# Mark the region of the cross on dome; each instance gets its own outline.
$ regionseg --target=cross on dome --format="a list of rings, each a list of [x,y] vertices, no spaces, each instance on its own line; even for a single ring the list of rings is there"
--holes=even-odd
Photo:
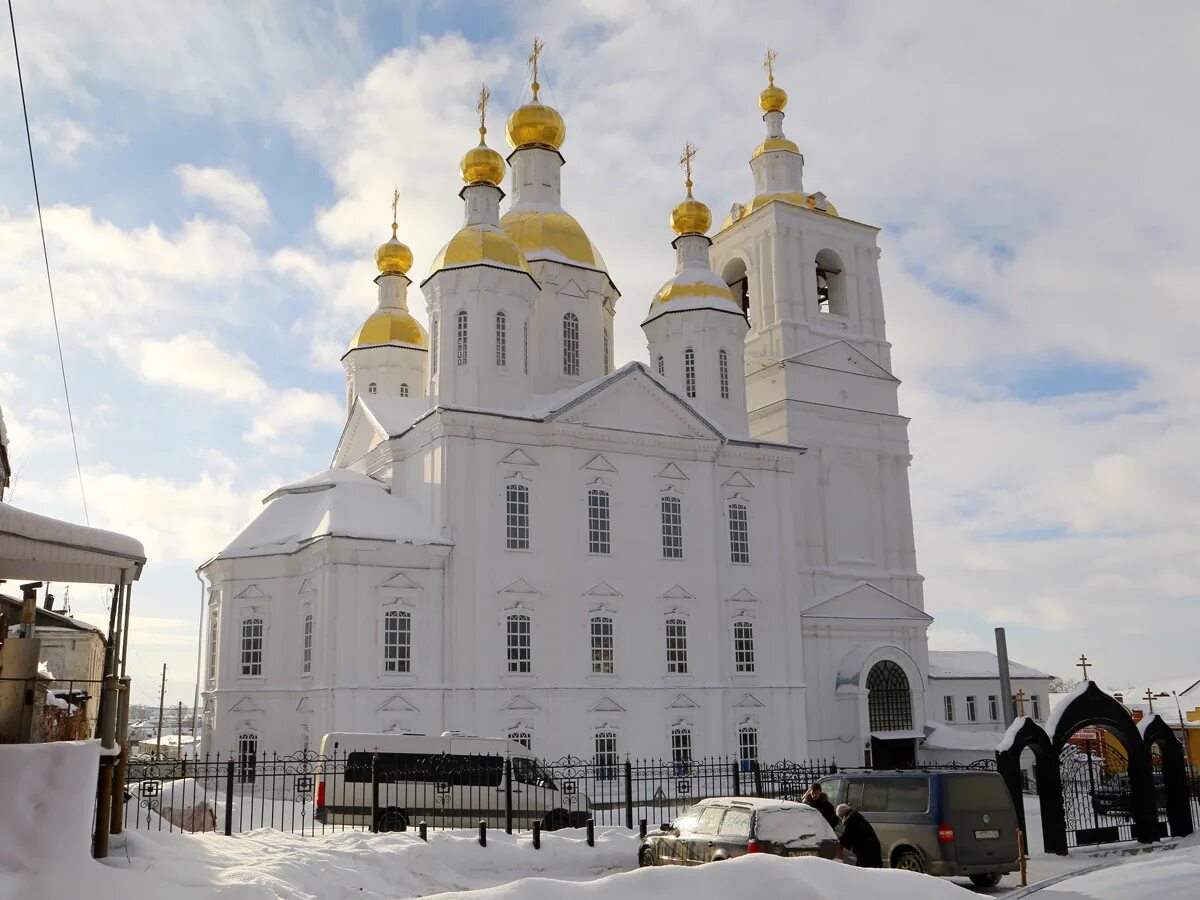
[[[398,240],[397,234],[398,226],[398,214],[399,192],[397,187],[393,192],[392,204],[393,220],[391,224],[392,232],[391,238],[377,248],[375,259],[379,273],[386,275],[405,275],[411,267],[413,260],[412,252],[408,247]]]
[[[774,62],[777,57],[777,53],[773,49],[768,48],[764,59],[763,68],[768,72],[770,84],[774,84],[774,72],[773,70]]]
[[[395,238],[398,226],[397,219],[399,196],[400,198],[398,188],[394,188],[393,200],[392,201],[393,220],[392,224],[393,236]]]
[[[1080,662],[1076,664],[1076,667],[1082,668],[1084,680],[1088,681],[1088,668],[1093,665],[1087,660],[1086,655],[1081,654],[1080,658]]]
[[[678,235],[693,234],[704,235],[712,224],[711,212],[705,204],[693,197],[692,163],[697,153],[697,148],[687,141],[678,163],[686,172],[687,197],[673,209],[670,218],[672,228]]]
[[[512,113],[508,121],[507,131],[510,144],[516,149],[532,147],[554,150],[558,150],[565,139],[565,124],[558,111],[540,102],[539,95],[540,85],[538,79],[540,56],[544,48],[544,43],[535,37],[528,60],[532,67],[532,100]]]
[[[685,170],[686,174],[686,182],[685,182],[689,197],[691,197],[693,184],[692,179],[692,161],[696,155],[697,151],[695,146],[687,142],[682,155],[679,161],[679,165]]]
[[[486,109],[492,93],[486,84],[482,84],[480,91],[479,100],[476,108],[479,113],[480,121],[480,131],[481,139],[486,133]]]
[[[532,47],[532,51],[527,61],[532,64],[532,92],[534,101],[538,101],[538,94],[540,86],[538,82],[538,65],[540,55],[544,48],[544,43],[535,36]]]
[[[499,187],[504,178],[505,172],[505,164],[500,154],[486,145],[486,109],[492,93],[486,84],[481,84],[476,110],[479,114],[479,128],[480,142],[478,146],[468,151],[460,162],[460,169],[463,179],[468,185],[484,183]]]

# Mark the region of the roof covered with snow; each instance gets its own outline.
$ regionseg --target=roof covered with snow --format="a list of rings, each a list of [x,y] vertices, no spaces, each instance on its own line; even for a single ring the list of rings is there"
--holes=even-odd
[[[955,728],[941,723],[930,723],[925,726],[925,737],[924,746],[931,749],[984,751],[995,751],[1003,736],[1001,733],[992,731],[973,731]]]
[[[0,579],[112,584],[119,582],[123,573],[127,581],[138,580],[146,560],[143,545],[137,539],[118,533],[74,524],[33,513],[0,501]]]
[[[939,651],[929,650],[929,678],[999,678],[998,657],[989,651]],[[1052,677],[1049,673],[1009,660],[1010,678],[1023,678],[1048,679]]]
[[[424,545],[451,543],[438,535],[432,526],[430,513],[411,500],[393,495],[385,485],[365,475],[345,469],[330,469],[278,489],[264,499],[265,508],[214,558],[221,559],[292,553],[325,536]]]

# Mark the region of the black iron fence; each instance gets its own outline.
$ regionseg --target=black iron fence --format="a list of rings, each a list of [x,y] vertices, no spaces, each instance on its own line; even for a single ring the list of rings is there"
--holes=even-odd
[[[817,761],[763,763],[717,756],[685,761],[646,759],[598,762],[569,757],[552,762],[516,757],[408,753],[350,752],[323,755],[306,751],[288,755],[238,756],[172,760],[131,759],[128,767],[124,824],[125,828],[233,833],[266,827],[308,835],[351,829],[379,831],[476,827],[481,821],[509,832],[540,828],[583,827],[590,819],[595,825],[637,828],[644,819],[652,829],[705,797],[744,796],[798,800],[811,783],[838,770],[833,762]]]

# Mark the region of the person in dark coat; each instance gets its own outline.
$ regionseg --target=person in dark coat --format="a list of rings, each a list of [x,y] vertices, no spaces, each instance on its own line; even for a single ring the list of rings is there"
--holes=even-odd
[[[840,836],[840,844],[855,855],[857,867],[882,868],[882,862],[880,842],[870,823],[857,811],[846,804],[840,804],[835,811],[841,822]]]
[[[836,830],[840,823],[832,803],[819,785],[814,783],[802,797],[800,801],[819,811],[831,827]]]

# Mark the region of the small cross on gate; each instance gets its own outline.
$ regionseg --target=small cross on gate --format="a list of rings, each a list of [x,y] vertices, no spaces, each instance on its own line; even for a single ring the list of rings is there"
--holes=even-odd
[[[1088,669],[1092,664],[1088,662],[1086,655],[1081,654],[1080,662],[1075,665],[1082,668],[1084,680],[1088,681]]]
[[[1013,701],[1017,704],[1018,710],[1018,715],[1023,717],[1025,714],[1025,710],[1024,706],[1025,702],[1028,698],[1023,689],[1020,689],[1017,693],[1013,695]]]
[[[1153,705],[1153,700],[1155,696],[1151,690],[1148,687],[1143,698],[1147,700],[1149,708],[1149,714],[1152,715],[1154,714]]]

